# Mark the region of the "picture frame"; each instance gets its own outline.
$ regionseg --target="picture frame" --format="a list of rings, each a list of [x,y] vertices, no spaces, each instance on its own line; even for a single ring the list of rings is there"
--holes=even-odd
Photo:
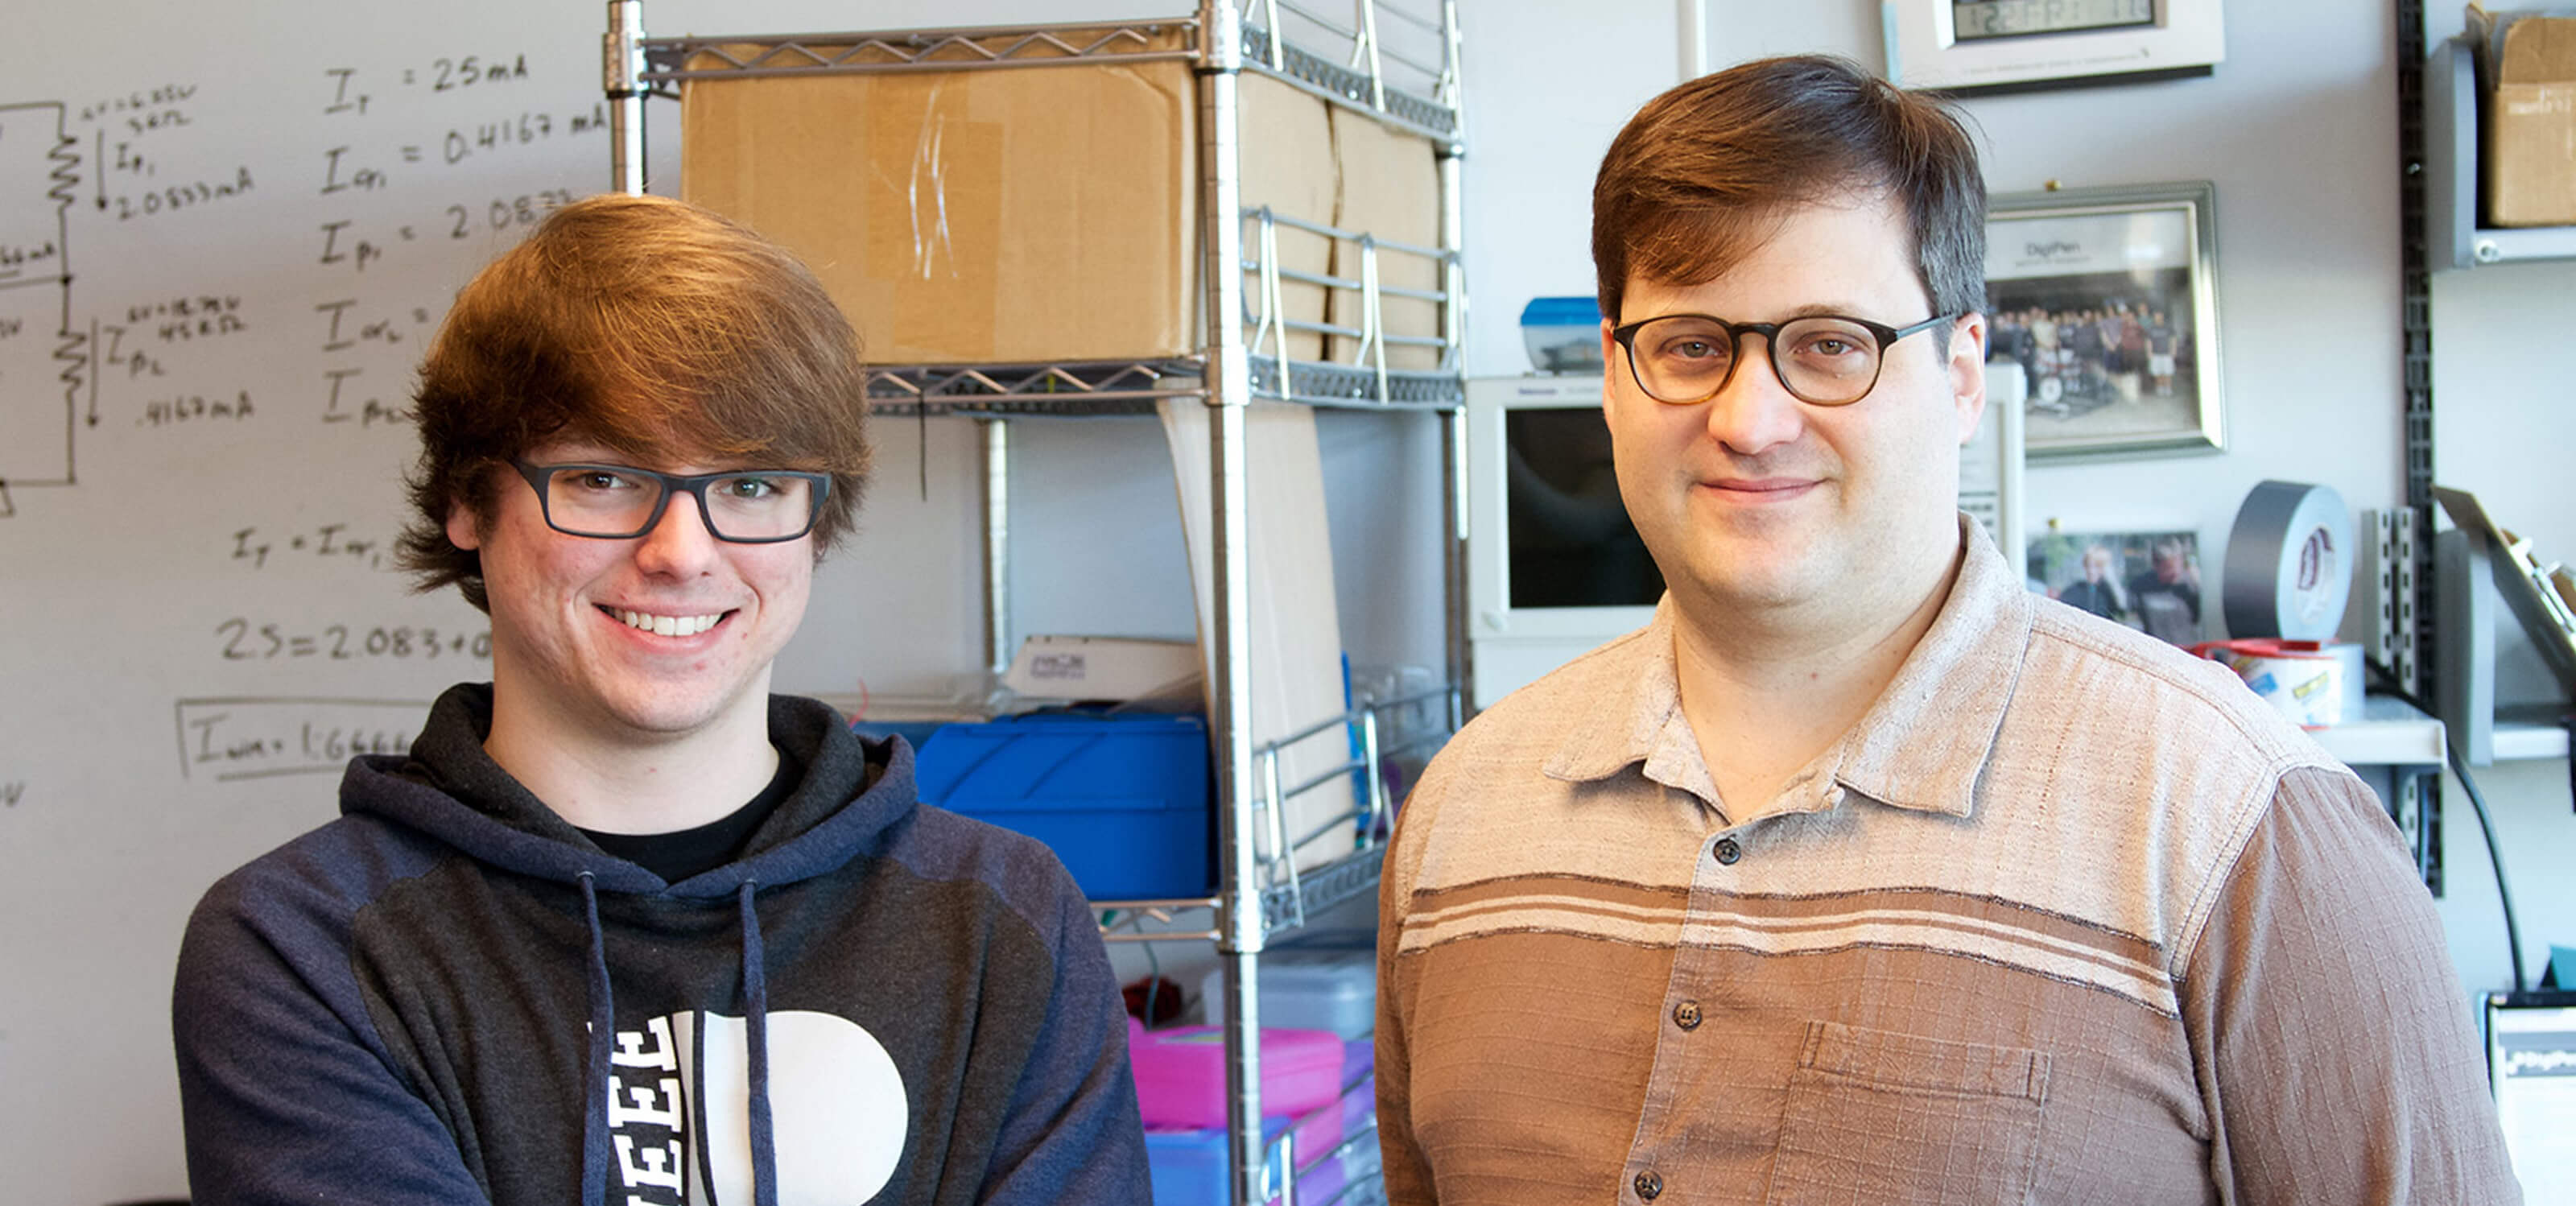
[[[2030,537],[2026,549],[2026,585],[2032,591],[2186,649],[2207,639],[2215,600],[2201,571],[2197,533],[2188,531],[2152,531],[2077,533],[2052,530]]]
[[[2084,86],[2131,83],[2209,75],[2225,57],[2222,0],[1882,0],[1882,18],[1889,77],[1905,86],[1962,94],[1992,94]]]
[[[2204,182],[1999,194],[1989,202],[1986,265],[1991,360],[2016,361],[2026,374],[2025,446],[2032,460],[2212,453],[2225,448],[2213,184]]]
[[[2017,373],[1999,378],[1996,365],[1989,365],[1987,403],[1974,432],[1961,449],[1958,508],[1982,525],[2017,575],[2025,573],[2025,546],[2020,537],[2025,525],[2024,497],[2026,492],[2024,415]]]

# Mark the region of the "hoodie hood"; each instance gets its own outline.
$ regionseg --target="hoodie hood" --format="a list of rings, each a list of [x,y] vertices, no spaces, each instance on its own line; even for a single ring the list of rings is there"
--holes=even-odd
[[[491,726],[492,687],[486,682],[453,686],[439,698],[408,756],[365,756],[353,761],[342,783],[342,813],[374,816],[430,837],[494,868],[572,886],[586,876],[601,891],[698,899],[731,897],[747,882],[777,886],[837,870],[914,812],[917,804],[910,746],[898,738],[870,746],[852,735],[831,707],[811,699],[774,695],[769,700],[770,740],[805,768],[798,786],[752,836],[741,858],[675,884],[601,850],[497,765],[482,748]]]

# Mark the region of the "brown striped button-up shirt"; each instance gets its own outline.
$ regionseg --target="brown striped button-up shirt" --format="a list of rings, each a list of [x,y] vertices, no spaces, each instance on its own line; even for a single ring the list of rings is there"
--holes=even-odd
[[[1717,792],[1677,699],[1669,598],[1654,622],[1509,697],[1463,730],[1433,764],[1404,809],[1383,877],[1378,1085],[1388,1189],[1395,1203],[2244,1203],[2517,1202],[2462,993],[2434,913],[2386,814],[2365,786],[2218,666],[2028,593],[1978,526],[1965,521],[1968,555],[1936,622],[1862,721],[1758,808],[1732,809]]]

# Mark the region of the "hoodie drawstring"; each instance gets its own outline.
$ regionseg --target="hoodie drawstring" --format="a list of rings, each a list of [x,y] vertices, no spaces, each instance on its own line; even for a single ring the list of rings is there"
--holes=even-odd
[[[746,880],[739,886],[739,900],[743,939],[743,969],[748,1051],[748,1105],[755,1206],[777,1206],[777,1181],[772,1112],[769,1091],[769,1055],[766,1031],[767,1006],[763,938],[754,903],[757,881]]]
[[[612,993],[593,874],[584,870],[579,876],[589,933],[589,983],[590,1015],[585,1080],[585,1108],[581,1168],[582,1202],[587,1206],[605,1206],[606,1177],[611,1161],[611,1141],[606,1122],[614,1025]]]
[[[587,871],[578,874],[589,932],[589,982],[590,1014],[581,1172],[584,1206],[603,1206],[612,1147],[606,1123],[614,1028],[613,1000],[594,877]],[[748,1110],[755,1206],[777,1206],[777,1172],[769,1081],[765,945],[755,906],[756,881],[744,881],[738,895],[743,944],[742,963],[748,1063]]]

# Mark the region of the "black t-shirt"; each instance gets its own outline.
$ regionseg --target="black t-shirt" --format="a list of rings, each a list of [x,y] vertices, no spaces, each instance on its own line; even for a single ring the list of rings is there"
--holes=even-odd
[[[787,798],[802,779],[802,766],[787,751],[780,750],[777,770],[771,781],[750,801],[726,816],[703,825],[679,831],[650,834],[616,834],[584,829],[579,831],[604,852],[646,868],[668,883],[677,883],[732,861],[767,817]]]

